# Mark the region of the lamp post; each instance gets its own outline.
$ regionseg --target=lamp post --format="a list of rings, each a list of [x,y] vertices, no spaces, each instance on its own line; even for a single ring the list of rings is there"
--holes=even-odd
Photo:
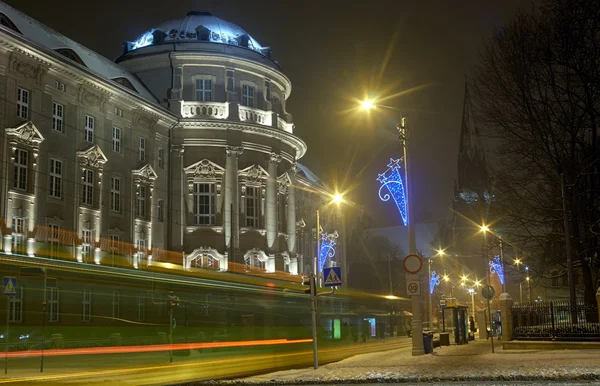
[[[502,236],[497,234],[492,233],[489,227],[484,224],[483,223],[480,228],[484,235],[484,241],[485,239],[485,235],[489,232],[493,234],[497,237],[499,241],[500,255],[500,262],[502,273],[501,281],[502,289],[503,294],[505,291],[505,282],[506,280],[504,275],[505,275],[504,263],[503,246]],[[488,269],[487,266],[486,269]]]
[[[469,288],[468,291],[471,295],[472,311],[472,316],[474,320],[475,318],[475,305],[474,296],[475,290],[473,288]]]
[[[416,242],[414,224],[412,217],[412,204],[410,191],[412,184],[409,183],[409,171],[408,148],[409,132],[407,129],[405,120],[400,109],[390,106],[375,104],[374,101],[366,100],[361,103],[362,108],[368,110],[373,109],[378,107],[396,111],[400,113],[400,123],[396,126],[399,133],[399,142],[403,149],[404,169],[404,179],[406,187],[404,193],[405,203],[406,221],[408,229],[408,234],[409,254],[416,254]],[[421,295],[412,296],[412,310],[413,314],[412,323],[412,356],[424,355],[424,347],[422,335],[423,330],[421,312]]]

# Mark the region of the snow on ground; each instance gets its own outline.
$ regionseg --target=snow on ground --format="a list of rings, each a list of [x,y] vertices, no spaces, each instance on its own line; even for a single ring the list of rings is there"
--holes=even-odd
[[[408,382],[455,381],[483,381],[504,380],[508,381],[541,380],[600,380],[600,350],[565,350],[551,351],[529,350],[503,350],[496,345],[496,353],[492,354],[490,341],[477,341],[461,346],[449,346],[436,348],[434,354],[412,357],[410,348],[358,355],[338,362],[322,366],[317,371],[310,368],[283,371],[247,378],[235,383],[269,383],[274,384],[291,383],[363,383],[368,381],[383,382],[397,381]]]

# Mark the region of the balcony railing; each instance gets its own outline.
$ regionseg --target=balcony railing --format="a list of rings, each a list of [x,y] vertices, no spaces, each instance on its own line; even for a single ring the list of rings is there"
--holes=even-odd
[[[218,119],[227,119],[229,116],[229,103],[227,102],[223,103],[219,102],[203,102],[195,101],[187,102],[187,101],[182,103],[182,111],[181,113],[183,118],[205,118],[203,117]]]
[[[239,108],[239,113],[240,121],[245,122],[251,122],[267,126],[272,126],[272,113],[267,111],[261,110],[240,105]]]
[[[289,123],[280,117],[277,118],[278,128],[280,129],[290,133],[293,133],[294,125],[293,123]]]

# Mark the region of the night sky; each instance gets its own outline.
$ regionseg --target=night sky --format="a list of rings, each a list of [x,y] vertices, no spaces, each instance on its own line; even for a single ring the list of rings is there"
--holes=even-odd
[[[477,59],[478,46],[492,34],[494,28],[508,21],[519,9],[531,7],[531,1],[487,0],[384,1],[278,0],[146,1],[136,0],[70,1],[8,0],[7,3],[72,39],[111,59],[121,55],[123,40],[133,40],[162,21],[184,17],[189,10],[206,11],[242,27],[262,45],[272,47],[273,55],[293,84],[287,110],[293,114],[297,134],[308,143],[308,154],[300,161],[315,171],[331,188],[352,189],[351,198],[365,205],[380,226],[399,225],[400,219],[392,204],[379,202],[377,174],[385,170],[390,157],[398,157],[402,154],[395,135],[396,115],[382,110],[367,114],[355,108],[359,100],[368,95],[383,97],[399,94],[380,103],[401,108],[411,130],[410,160],[414,192],[415,217],[419,221],[435,220],[446,216],[452,199],[461,121],[465,74],[468,75]]]

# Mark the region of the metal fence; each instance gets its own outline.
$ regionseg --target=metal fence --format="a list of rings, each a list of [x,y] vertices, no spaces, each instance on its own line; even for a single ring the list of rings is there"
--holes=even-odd
[[[517,304],[512,307],[513,327],[513,339],[522,340],[577,340],[600,341],[600,325],[598,321],[598,305],[586,305],[581,302],[572,304],[568,301],[555,301],[553,302],[543,302],[528,304]]]

